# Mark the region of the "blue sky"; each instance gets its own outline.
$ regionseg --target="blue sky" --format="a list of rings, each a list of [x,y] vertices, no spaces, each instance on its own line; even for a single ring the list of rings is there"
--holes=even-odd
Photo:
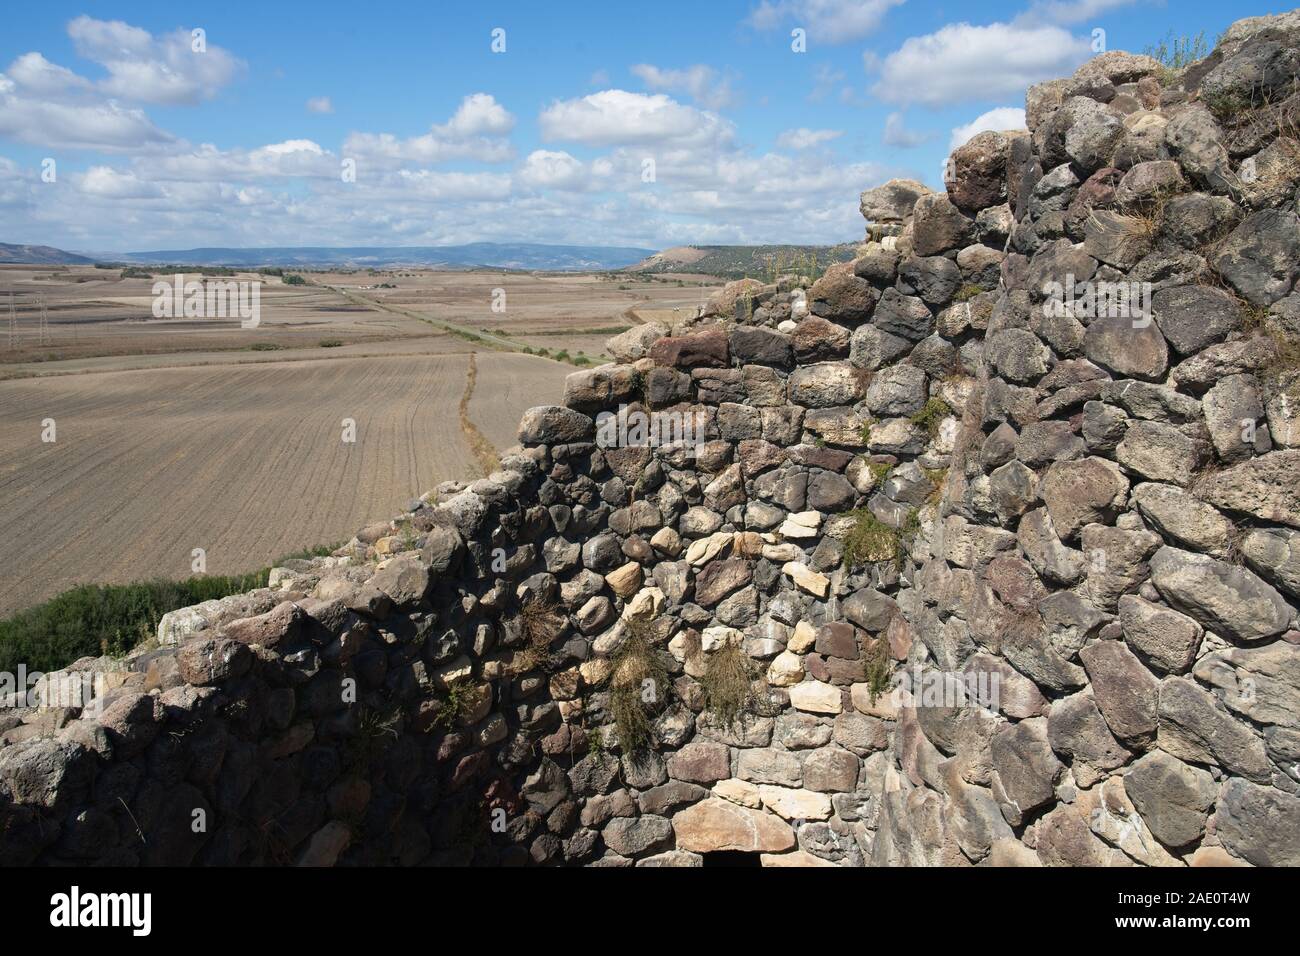
[[[1233,19],[1287,9],[1264,3],[1197,0],[1031,0],[949,4],[924,0],[757,0],[638,3],[244,3],[81,3],[10,6],[0,48],[0,240],[96,251],[223,245],[418,245],[484,240],[594,243],[657,247],[695,242],[835,242],[861,236],[856,193],[899,174],[937,185],[949,148],[976,130],[1018,126],[1026,84],[1069,73],[1092,52],[1097,29],[1108,49],[1140,50],[1170,33],[1218,35]],[[806,52],[791,50],[795,28],[806,31]],[[492,52],[492,30],[504,29],[505,52]],[[41,177],[47,159],[55,160],[53,183]],[[205,31],[197,52],[192,30]]]

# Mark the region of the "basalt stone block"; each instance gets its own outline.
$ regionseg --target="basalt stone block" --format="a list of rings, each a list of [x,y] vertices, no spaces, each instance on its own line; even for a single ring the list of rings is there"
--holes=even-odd
[[[1120,619],[1127,642],[1157,670],[1163,673],[1182,674],[1190,669],[1204,635],[1204,630],[1196,621],[1172,609],[1150,602],[1135,594],[1127,594],[1119,598],[1118,607]]]
[[[1258,866],[1300,866],[1300,797],[1266,786],[1259,786],[1241,779],[1231,779],[1225,786],[1216,808],[1214,819],[1215,830],[1224,846],[1236,856]]]
[[[678,849],[702,853],[725,851],[779,853],[795,847],[795,833],[789,825],[773,814],[743,807],[720,798],[710,798],[675,814],[671,821]]]
[[[1155,322],[1123,317],[1095,318],[1088,327],[1084,340],[1084,353],[1089,360],[1119,376],[1160,382],[1168,368],[1169,356],[1168,344]]]
[[[709,367],[727,367],[729,363],[729,344],[726,332],[720,328],[663,338],[655,342],[650,351],[650,356],[658,366],[684,368]]]
[[[885,290],[876,309],[873,325],[883,333],[915,343],[924,339],[934,331],[934,316],[924,300],[917,296],[905,294],[892,287]]]
[[[564,404],[568,407],[588,412],[602,409],[614,404],[633,400],[639,391],[639,377],[636,369],[629,365],[613,365],[572,373],[566,377],[564,389]]]
[[[645,357],[655,341],[668,334],[668,329],[659,323],[650,323],[636,326],[606,340],[606,350],[619,362],[631,363]]]
[[[851,405],[861,399],[865,391],[863,378],[860,373],[846,362],[828,362],[798,368],[790,375],[788,387],[790,400],[800,406],[819,408]]]
[[[914,249],[917,255],[924,256],[937,255],[953,249],[960,249],[974,241],[976,234],[975,222],[952,203],[946,193],[932,193],[918,198],[913,208]]]
[[[661,849],[671,845],[673,834],[673,825],[667,818],[651,815],[636,817],[621,817],[611,820],[602,831],[602,837],[609,848],[624,856],[632,856]]]
[[[864,191],[860,197],[860,211],[865,220],[870,223],[901,223],[910,216],[918,199],[933,192],[921,183],[914,180],[894,179],[880,186]]]
[[[814,315],[833,321],[861,322],[870,317],[880,294],[871,283],[855,275],[852,263],[838,263],[829,267],[809,290],[810,308]]]
[[[1165,600],[1210,630],[1225,637],[1244,642],[1254,642],[1277,636],[1287,629],[1294,612],[1279,592],[1250,571],[1215,559],[1166,546],[1160,549],[1151,560],[1151,581]]]
[[[739,326],[732,331],[730,341],[731,353],[739,362],[782,367],[787,367],[793,363],[793,348],[790,338],[782,333],[759,327]]]
[[[595,424],[591,417],[564,406],[552,405],[534,407],[525,412],[520,423],[518,437],[520,442],[526,444],[554,444],[586,441],[594,436]]]
[[[1267,306],[1290,294],[1300,271],[1300,217],[1292,210],[1268,209],[1251,214],[1225,239],[1212,261],[1214,268],[1245,298],[1257,306]]]
[[[1300,528],[1300,482],[1294,479],[1300,472],[1300,449],[1287,449],[1272,452],[1210,474],[1198,488],[1198,494],[1203,500],[1216,507],[1253,515],[1264,521]]]
[[[1108,523],[1114,520],[1127,499],[1129,482],[1113,463],[1093,456],[1078,461],[1058,462],[1050,467],[1039,492],[1046,505],[1056,531],[1063,540],[1073,540],[1084,525],[1096,522]]]
[[[301,635],[305,628],[307,613],[297,604],[286,600],[265,614],[237,620],[222,626],[221,635],[246,644],[255,644],[267,647],[275,647],[284,642],[290,642]],[[327,602],[339,611],[346,613],[340,602]]]
[[[1180,355],[1190,355],[1224,339],[1241,325],[1241,311],[1231,296],[1223,290],[1204,285],[1188,285],[1161,289],[1154,293],[1152,304],[1154,319],[1165,338]]]
[[[986,131],[978,134],[952,153],[950,170],[952,175],[949,185],[949,197],[954,204],[963,210],[976,211],[1005,202],[1007,198],[1007,167],[1010,154],[1010,138],[1002,132]]]
[[[748,584],[752,578],[753,573],[751,563],[742,559],[713,560],[695,575],[695,602],[704,607],[712,607],[725,597]]]
[[[1261,784],[1270,782],[1273,772],[1264,743],[1244,722],[1236,719],[1208,693],[1191,680],[1181,677],[1167,677],[1159,684],[1158,699],[1159,729],[1156,743],[1160,749],[1184,761],[1222,766],[1231,773]]]
[[[721,743],[706,741],[696,741],[685,745],[667,759],[667,769],[670,778],[697,784],[711,785],[730,776],[730,749]]]
[[[200,686],[214,685],[247,673],[253,663],[253,656],[247,645],[227,638],[217,637],[195,639],[186,643],[177,651],[176,658],[181,677],[188,683]]]
[[[73,804],[83,798],[95,773],[94,753],[81,744],[45,737],[13,743],[0,750],[0,781],[6,794],[14,803],[51,809]]]
[[[648,371],[645,376],[645,393],[646,401],[656,408],[675,404],[679,402],[689,402],[692,397],[692,380],[689,375],[672,368],[657,367]]]
[[[1157,680],[1121,641],[1101,641],[1083,648],[1079,655],[1091,681],[1095,700],[1108,725],[1117,738],[1131,745],[1141,747],[1150,743],[1155,737],[1157,722]]]
[[[993,736],[990,744],[993,772],[993,792],[1008,823],[1013,827],[1018,826],[1035,810],[1052,801],[1056,782],[1064,768],[1053,752],[1047,738],[1047,721],[1041,718],[1033,718],[1004,726]]]
[[[962,276],[960,267],[950,259],[943,256],[910,256],[899,265],[899,281],[900,291],[918,296],[928,305],[941,306],[950,301],[962,284]]]
[[[1177,848],[1192,844],[1202,836],[1208,815],[1219,791],[1211,773],[1183,762],[1161,750],[1155,750],[1143,756],[1125,771],[1123,779],[1125,791],[1151,831],[1165,846]]]
[[[395,606],[408,608],[423,601],[429,590],[432,580],[431,569],[418,556],[393,558],[392,560],[369,581],[392,599]]]
[[[1082,691],[1053,703],[1049,717],[1048,739],[1055,752],[1072,758],[1072,769],[1079,786],[1089,787],[1106,776],[1106,771],[1120,767],[1130,759],[1131,755],[1114,737],[1097,708],[1091,692]]]

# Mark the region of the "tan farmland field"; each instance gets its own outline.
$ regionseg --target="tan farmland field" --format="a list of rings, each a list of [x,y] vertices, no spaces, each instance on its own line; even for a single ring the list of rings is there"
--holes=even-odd
[[[205,548],[209,574],[242,573],[299,548],[344,541],[369,520],[384,518],[443,479],[476,477],[477,469],[456,414],[466,381],[467,355],[448,355],[131,371],[0,382],[0,527],[0,565],[6,569],[0,610],[13,611],[81,582],[119,583],[153,576],[188,577],[193,548]],[[471,418],[501,448],[509,445],[523,409],[558,391],[565,368],[542,358],[485,353],[477,356],[481,388],[493,383],[491,396],[471,403]],[[41,442],[42,420],[55,420],[56,442]],[[341,440],[346,417],[356,420],[356,443]]]
[[[442,480],[478,478],[485,460],[470,445],[475,431],[500,451],[514,444],[519,416],[532,405],[557,402],[573,365],[521,352],[524,346],[601,361],[605,339],[639,321],[694,310],[719,280],[479,272],[306,273],[305,287],[247,273],[218,281],[261,279],[261,323],[244,330],[236,319],[155,319],[152,314],[152,280],[84,266],[4,266],[0,268],[0,522],[6,533],[0,541],[0,613],[14,612],[80,583],[114,583],[191,574],[192,550],[204,548],[208,574],[249,572],[290,551],[344,541],[369,521],[386,518]],[[471,352],[475,358],[475,384],[461,420]],[[341,441],[344,418],[357,421],[356,444]],[[505,289],[505,312],[490,310],[494,289]],[[42,421],[54,419],[56,441],[42,442]],[[15,299],[13,334],[8,323],[10,289]]]
[[[495,332],[532,347],[583,353],[599,361],[606,337],[639,322],[692,313],[720,282],[703,276],[654,277],[481,272],[305,273],[309,286],[286,285],[279,277],[241,273],[213,281],[260,281],[260,325],[245,330],[235,318],[155,318],[152,311],[154,281],[172,281],[174,273],[160,273],[150,278],[120,278],[118,271],[85,266],[0,266],[0,377],[38,365],[95,357],[320,348],[322,343],[377,348],[383,343],[420,341],[420,351],[463,352],[466,343],[447,336],[443,322],[474,332]],[[13,296],[16,336],[8,335],[10,292]],[[42,304],[48,320],[44,336],[40,328]],[[184,279],[200,279],[198,272],[187,272]],[[494,300],[503,311],[493,312]]]

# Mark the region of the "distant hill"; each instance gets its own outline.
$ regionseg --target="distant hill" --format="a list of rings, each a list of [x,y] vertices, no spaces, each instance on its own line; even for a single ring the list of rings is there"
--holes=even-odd
[[[53,265],[54,264],[91,264],[96,260],[47,246],[0,243],[0,263]]]
[[[778,273],[797,272],[804,274],[822,273],[827,265],[854,259],[857,243],[845,243],[832,246],[767,245],[745,246],[705,245],[675,247],[661,251],[627,267],[625,271],[656,274],[673,273],[690,273],[712,275],[729,279],[774,277]]]
[[[200,248],[185,250],[160,250],[112,254],[113,261],[135,264],[217,265],[250,268],[269,266],[309,268],[399,268],[404,267],[465,269],[478,267],[546,271],[598,271],[619,269],[645,258],[652,250],[630,247],[576,246],[523,243],[494,243],[485,242],[461,245],[408,247],[324,247]]]

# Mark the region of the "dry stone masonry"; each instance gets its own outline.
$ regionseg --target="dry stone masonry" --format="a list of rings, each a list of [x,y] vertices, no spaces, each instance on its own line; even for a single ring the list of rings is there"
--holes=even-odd
[[[1207,59],[1175,74],[1148,57],[1109,52],[1027,94],[1028,131],[981,133],[951,156],[945,193],[900,180],[862,194],[869,235],[858,257],[815,279],[731,283],[683,327],[641,326],[610,340],[615,363],[569,376],[562,404],[529,410],[498,472],[466,486],[448,483],[329,558],[288,562],[264,590],[167,615],[156,641],[122,661],[82,659],[69,672],[94,675],[95,701],[4,710],[0,723],[0,861],[11,864],[549,864],[687,866],[746,859],[771,865],[1300,865],[1300,263],[1300,13],[1237,22]]]

